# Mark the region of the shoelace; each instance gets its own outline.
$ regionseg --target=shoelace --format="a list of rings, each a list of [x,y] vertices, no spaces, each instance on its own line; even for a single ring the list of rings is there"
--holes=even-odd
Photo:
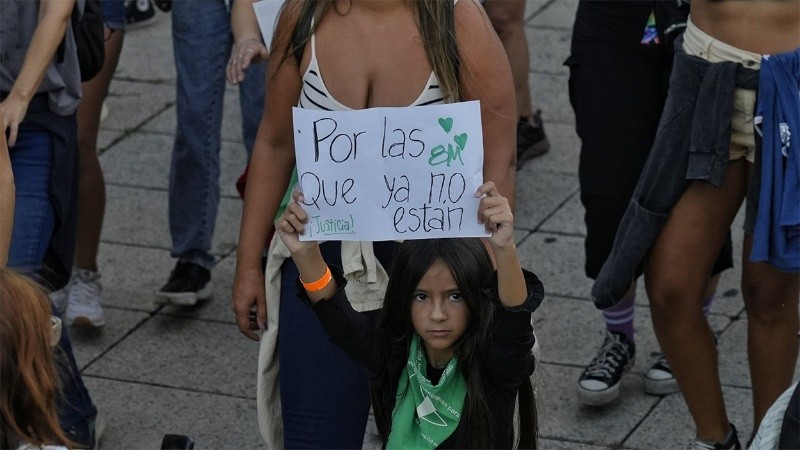
[[[587,368],[586,373],[590,376],[600,376],[604,378],[611,378],[611,372],[618,367],[627,353],[622,343],[616,337],[607,337],[600,351]]]
[[[663,354],[659,354],[659,355],[656,360],[655,366],[659,366],[665,369],[670,372],[672,372],[671,367]]]

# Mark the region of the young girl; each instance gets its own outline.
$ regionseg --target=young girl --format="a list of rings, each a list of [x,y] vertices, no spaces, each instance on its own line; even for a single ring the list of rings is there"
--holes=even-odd
[[[3,381],[0,385],[0,449],[64,449],[53,444],[74,446],[61,430],[56,412],[56,403],[58,384],[52,350],[59,340],[60,332],[51,319],[50,301],[41,289],[26,278],[0,266],[0,347],[0,377]]]
[[[354,311],[344,293],[345,280],[340,269],[326,265],[317,243],[298,241],[308,217],[299,204],[303,196],[298,192],[275,227],[299,270],[298,296],[310,305],[331,341],[366,368],[372,378],[373,404],[378,427],[387,448],[513,448],[513,419],[516,395],[520,397],[520,448],[534,448],[536,443],[536,420],[533,394],[529,378],[535,366],[531,352],[535,340],[529,317],[543,299],[543,287],[537,277],[521,268],[513,239],[513,216],[507,199],[501,196],[492,182],[486,182],[475,195],[481,197],[478,218],[492,233],[489,241],[496,259],[497,272],[493,271],[488,253],[479,239],[445,239],[406,241],[399,246],[392,264],[381,317],[377,327],[365,316]]]

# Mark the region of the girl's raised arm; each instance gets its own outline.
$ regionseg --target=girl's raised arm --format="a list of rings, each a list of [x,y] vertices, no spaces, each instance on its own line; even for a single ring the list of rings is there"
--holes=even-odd
[[[499,299],[505,307],[513,307],[522,305],[528,297],[527,287],[513,238],[513,216],[508,199],[502,196],[493,182],[489,181],[481,186],[476,193],[477,197],[485,196],[481,199],[478,214],[478,219],[492,234],[489,240],[495,259],[497,271]]]

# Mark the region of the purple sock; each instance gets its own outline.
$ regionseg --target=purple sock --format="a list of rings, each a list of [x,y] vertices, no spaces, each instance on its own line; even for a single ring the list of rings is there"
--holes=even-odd
[[[711,294],[709,297],[705,298],[703,303],[702,306],[702,310],[705,317],[708,317],[710,310],[711,305],[714,299],[715,294]]]
[[[632,295],[623,299],[614,307],[603,311],[603,316],[607,330],[623,334],[632,341],[634,337],[634,326],[633,328],[635,295]]]

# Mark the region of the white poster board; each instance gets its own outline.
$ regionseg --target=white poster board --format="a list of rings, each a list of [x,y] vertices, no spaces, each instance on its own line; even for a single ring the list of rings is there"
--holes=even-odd
[[[253,3],[253,6],[258,24],[261,32],[265,47],[270,51],[274,30],[279,14],[281,8],[283,4],[283,0],[261,0]]]
[[[478,199],[474,194],[483,181],[483,142],[479,101],[461,103],[399,108],[376,108],[353,111],[329,111],[293,108],[295,150],[299,183],[304,195],[303,207],[310,217],[303,240],[378,241],[382,240],[488,236],[484,226],[477,221]]]

